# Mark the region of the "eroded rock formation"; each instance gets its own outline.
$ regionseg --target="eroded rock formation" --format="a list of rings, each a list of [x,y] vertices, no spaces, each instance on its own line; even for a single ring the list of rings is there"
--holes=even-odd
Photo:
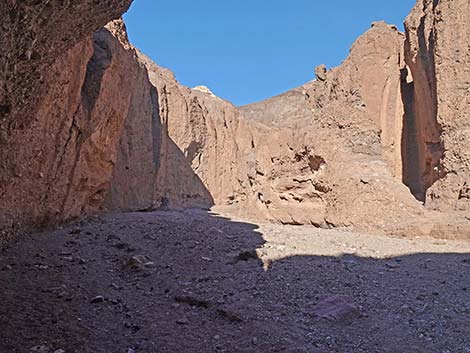
[[[466,95],[468,56],[466,2],[421,0],[407,19],[405,36],[392,26],[379,22],[357,40],[345,62],[336,69],[316,68],[317,79],[279,96],[240,109],[217,97],[206,87],[187,88],[179,84],[169,70],[159,67],[129,43],[123,22],[117,19],[91,34],[96,29],[125,10],[131,1],[87,2],[32,4],[2,3],[0,10],[14,30],[10,33],[2,32],[1,41],[9,50],[2,55],[0,145],[0,228],[5,236],[11,229],[28,229],[55,224],[94,212],[148,210],[160,208],[220,206],[247,217],[293,224],[310,224],[321,227],[351,226],[359,229],[399,234],[445,235],[446,228],[455,231],[454,236],[466,236],[469,227],[462,216],[452,216],[453,224],[422,206],[446,211],[469,210],[469,157],[465,142],[469,140]],[[42,13],[63,15],[45,26]],[[88,15],[92,20],[79,24],[78,12]]]

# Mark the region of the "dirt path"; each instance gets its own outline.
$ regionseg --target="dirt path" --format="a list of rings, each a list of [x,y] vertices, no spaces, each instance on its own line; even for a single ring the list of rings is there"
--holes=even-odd
[[[91,219],[61,230],[28,236],[14,243],[0,255],[0,352],[154,353],[271,352],[307,353],[316,352],[393,352],[460,353],[470,352],[470,242],[396,239],[303,227],[293,227],[235,221],[201,211],[183,211],[110,215]]]

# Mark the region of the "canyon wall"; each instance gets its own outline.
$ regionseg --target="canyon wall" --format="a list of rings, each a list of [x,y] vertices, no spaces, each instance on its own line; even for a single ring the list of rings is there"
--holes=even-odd
[[[393,26],[378,22],[355,42],[348,57],[340,67],[329,70],[319,66],[316,80],[266,101],[239,108],[217,97],[206,87],[189,88],[180,85],[168,69],[161,68],[129,43],[123,21],[116,20],[99,29],[107,21],[120,15],[129,6],[129,1],[80,2],[19,5],[10,1],[0,9],[15,30],[8,34],[3,27],[1,40],[10,50],[2,55],[0,150],[0,238],[4,239],[16,231],[54,225],[96,212],[141,211],[159,208],[217,207],[229,213],[251,218],[291,224],[310,224],[320,227],[347,226],[362,230],[401,234],[444,234],[451,221],[436,221],[440,216],[423,208],[423,200],[429,208],[447,211],[466,210],[469,202],[469,157],[464,142],[468,140],[467,100],[462,91],[467,85],[468,49],[464,14],[468,4],[422,1],[408,17],[405,36]],[[455,234],[468,234],[468,225],[457,224]],[[41,19],[43,13],[59,16],[47,24]],[[89,15],[90,20],[83,24],[78,21],[78,13]],[[459,49],[450,47],[452,32]]]
[[[190,89],[179,84],[168,70],[161,68],[135,49],[141,70],[136,77],[139,89],[132,89],[131,107],[127,115],[105,207],[109,211],[143,210],[161,207],[194,207],[227,206],[233,212],[247,217],[293,224],[311,224],[322,227],[351,226],[364,229],[383,228],[400,218],[421,214],[420,206],[401,182],[401,175],[394,175],[393,170],[400,169],[400,158],[388,158],[393,154],[400,154],[401,123],[404,111],[400,109],[400,71],[403,36],[394,28],[383,23],[378,23],[356,42],[344,66],[328,73],[325,81],[314,81],[281,96],[240,109],[214,95],[205,87]],[[113,32],[123,47],[130,47],[122,28],[115,22]],[[373,74],[367,65],[380,65],[384,68]],[[369,88],[368,81],[376,82]]]
[[[417,161],[424,186],[427,191],[427,207],[443,211],[458,210],[470,210],[470,149],[467,144],[470,139],[470,101],[467,93],[470,88],[470,54],[469,50],[470,40],[469,36],[470,24],[470,2],[463,0],[419,0],[405,22],[407,35],[406,42],[406,61],[413,75],[413,109],[419,149],[419,157]]]
[[[130,5],[131,0],[85,1],[64,2],[60,1],[37,2],[8,0],[0,3],[2,26],[0,34],[0,174],[0,238],[5,238],[13,232],[52,224],[83,214],[89,209],[94,209],[101,203],[103,188],[112,170],[112,160],[115,153],[113,141],[118,140],[127,105],[126,92],[119,88],[130,83],[131,78],[123,73],[122,58],[115,56],[117,47],[102,49],[91,37],[92,33],[112,19],[120,16]],[[98,93],[102,85],[115,86],[115,91],[100,97]],[[112,108],[105,111],[104,106]]]
[[[404,35],[394,27],[378,21],[353,44],[349,56],[340,67],[328,71],[318,79],[286,93],[242,108],[243,115],[250,120],[256,120],[268,126],[292,130],[295,141],[302,141],[324,161],[320,172],[315,173],[314,184],[320,182],[320,189],[328,192],[319,193],[317,199],[322,200],[322,211],[318,213],[318,208],[306,207],[305,212],[315,209],[324,224],[338,226],[350,225],[363,228],[380,229],[392,228],[400,220],[417,217],[422,213],[420,206],[403,183],[402,138],[405,110],[402,94],[403,81],[407,81],[404,57]],[[285,205],[284,210],[289,210],[292,205]]]

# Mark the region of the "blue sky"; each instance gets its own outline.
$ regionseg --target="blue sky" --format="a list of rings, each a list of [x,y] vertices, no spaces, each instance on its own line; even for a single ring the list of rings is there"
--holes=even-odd
[[[401,28],[404,19],[414,4],[415,0],[331,0],[325,1],[309,0],[171,0],[135,0],[125,18],[131,42],[160,65],[167,67],[174,72],[179,82],[187,86],[206,85],[217,95],[240,105],[258,101],[289,90],[314,78],[313,70],[316,65],[324,63],[329,67],[337,66],[345,59],[351,45],[357,37],[368,29],[373,21],[384,20]]]

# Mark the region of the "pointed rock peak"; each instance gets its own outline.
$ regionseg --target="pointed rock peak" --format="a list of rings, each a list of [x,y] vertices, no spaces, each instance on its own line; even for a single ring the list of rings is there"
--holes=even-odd
[[[127,32],[127,29],[124,21],[122,17],[117,19],[113,20],[106,24],[105,28],[116,37],[119,41],[125,48],[129,48],[131,46],[129,40]]]
[[[213,97],[217,98],[217,96],[206,86],[202,85],[198,85],[198,86],[192,88],[193,90],[200,91],[200,92],[208,94]]]

